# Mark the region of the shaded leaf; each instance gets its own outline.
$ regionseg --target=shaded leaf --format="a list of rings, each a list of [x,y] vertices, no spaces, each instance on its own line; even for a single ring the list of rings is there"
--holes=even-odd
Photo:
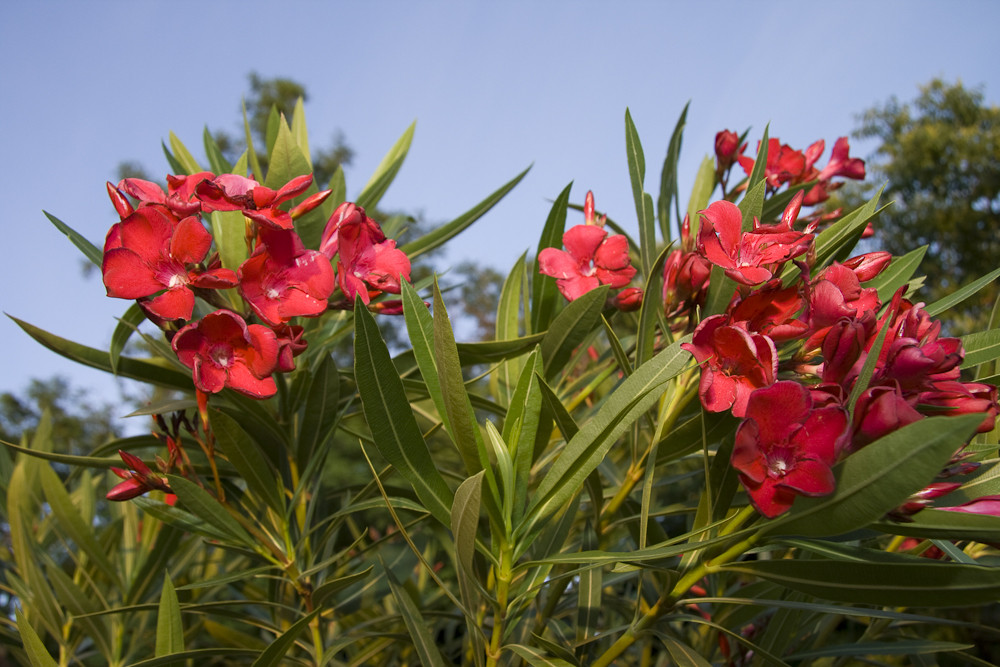
[[[313,620],[319,613],[321,609],[316,609],[294,623],[284,632],[275,639],[254,662],[252,667],[275,667],[281,664],[287,652],[291,648],[298,636]]]
[[[158,608],[155,647],[155,657],[160,657],[183,651],[184,647],[184,636],[180,610],[177,596],[169,574],[165,574]]]
[[[278,487],[281,477],[260,450],[260,446],[240,425],[236,420],[221,412],[212,409],[209,414],[209,419],[219,450],[233,465],[247,484],[247,489],[279,514],[284,513],[284,504]]]
[[[386,567],[385,574],[393,596],[397,603],[400,613],[408,631],[415,650],[423,667],[446,667],[446,663],[441,655],[434,639],[419,609],[407,592],[397,580],[390,570]]]

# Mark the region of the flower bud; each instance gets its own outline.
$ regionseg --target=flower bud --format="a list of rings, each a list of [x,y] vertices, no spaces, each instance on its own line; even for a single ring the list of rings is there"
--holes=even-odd
[[[636,287],[631,287],[623,290],[612,299],[614,307],[623,312],[631,312],[639,309],[642,305],[643,293],[641,289]]]
[[[888,266],[892,259],[891,253],[883,251],[876,251],[853,257],[843,262],[843,266],[853,270],[860,282],[865,282],[876,277]]]

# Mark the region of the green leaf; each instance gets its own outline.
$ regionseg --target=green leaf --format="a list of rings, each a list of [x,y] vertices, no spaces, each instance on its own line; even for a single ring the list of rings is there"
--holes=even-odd
[[[484,454],[482,435],[479,429],[465,385],[450,319],[435,277],[433,293],[433,317],[434,353],[445,411],[447,418],[445,424],[463,460],[468,474],[473,475],[487,465]]]
[[[933,562],[869,562],[860,567],[857,562],[811,558],[802,560],[783,559],[737,563],[721,566],[723,570],[759,577],[797,591],[836,602],[872,604],[879,606],[918,606],[923,607],[968,606],[1000,600],[1000,568]]]
[[[242,107],[244,127],[245,139],[250,167],[252,171],[252,176],[259,181],[265,177],[258,157],[254,147],[252,134],[247,116],[245,100],[241,101]]]
[[[421,501],[433,515],[445,525],[449,524],[453,495],[436,467],[411,410],[402,384],[372,316],[358,297],[355,306],[355,376],[365,416],[376,446],[382,455],[410,482]]]
[[[411,260],[440,246],[447,241],[458,234],[480,218],[494,206],[515,186],[520,182],[530,169],[529,167],[523,171],[484,199],[475,206],[450,222],[434,229],[419,238],[400,247],[400,248]]]
[[[681,349],[679,340],[667,348],[639,368],[612,393],[593,417],[582,426],[579,431],[567,444],[538,486],[528,511],[517,532],[521,535],[532,534],[546,518],[554,514],[577,492],[583,481],[600,463],[609,449],[632,423],[656,402],[665,389],[666,383],[681,372],[691,358],[689,353]]]
[[[300,96],[296,101],[292,114],[291,131],[294,138],[302,154],[305,158],[311,173],[313,170],[311,159],[307,126],[305,117],[303,97]]]
[[[957,651],[973,648],[973,644],[962,644],[953,642],[918,639],[904,639],[896,641],[880,641],[858,642],[824,647],[814,650],[799,652],[786,657],[790,660],[813,660],[824,657],[855,656],[916,655],[924,655]]]
[[[961,338],[962,344],[965,354],[961,369],[972,368],[984,363],[1000,358],[1000,329],[992,329],[973,333]]]
[[[167,147],[165,143],[161,141],[161,147],[170,167],[171,173],[178,174],[184,174],[186,171],[182,164],[177,160]]]
[[[265,130],[265,147],[268,154],[270,155],[276,142],[280,125],[282,124],[283,116],[278,110],[276,104],[272,104],[269,110]]]
[[[132,303],[120,320],[112,335],[109,351],[110,366],[112,373],[116,373],[119,359],[124,348],[131,335],[142,322],[145,321],[145,314],[137,303]]]
[[[532,271],[531,326],[530,332],[535,333],[548,329],[558,304],[562,298],[554,278],[539,275],[538,257],[545,248],[562,248],[562,238],[564,233],[569,196],[572,186],[572,181],[563,190],[554,202],[540,236]]]
[[[754,218],[759,218],[761,214],[766,193],[766,182],[762,181],[751,189],[748,189],[739,206],[742,216],[742,231],[745,233],[752,230]]]
[[[44,210],[43,212],[46,216],[60,232],[67,236],[74,245],[97,267],[101,267],[103,262],[103,252],[84,237],[53,215]]]
[[[255,542],[218,500],[196,484],[183,477],[175,475],[166,475],[172,491],[176,494],[181,506],[195,516],[209,524],[232,540],[247,546],[253,546]]]
[[[382,160],[366,185],[356,200],[357,205],[373,211],[398,173],[406,157],[411,144],[415,128],[416,122],[414,121],[392,147]]]
[[[903,503],[909,495],[930,483],[965,440],[972,435],[983,417],[975,414],[950,417],[932,417],[907,425],[850,455],[834,470],[837,480],[837,488],[831,495],[815,498],[800,497],[788,513],[762,526],[762,535],[778,535],[828,536],[843,534],[868,525]]]
[[[765,128],[758,149],[757,154],[753,168],[747,182],[745,199],[750,196],[750,193],[761,184],[766,182],[765,180],[769,146],[769,123]],[[759,217],[761,213],[760,211],[746,210],[741,205],[741,209]],[[744,218],[744,232],[748,229],[746,220]],[[760,201],[761,207],[763,203],[763,197]]]
[[[254,662],[252,667],[276,667],[282,664],[285,656],[294,643],[298,636],[313,620],[321,610],[317,608],[291,625],[288,629],[276,638],[260,655]]]
[[[644,156],[639,136],[631,117],[630,112],[626,107],[625,118],[626,150],[631,184],[639,228],[640,250],[640,256],[643,274],[649,276],[653,260],[656,254],[655,219],[652,197],[644,192],[645,164]]]
[[[670,227],[670,210],[671,204],[678,196],[677,178],[678,164],[682,142],[683,133],[690,104],[690,100],[685,106],[680,115],[673,131],[668,147],[661,172],[661,179],[659,196],[657,202],[658,216],[663,240],[668,240],[672,238]],[[681,223],[678,219],[678,228]]]
[[[80,514],[58,476],[48,464],[38,466],[38,478],[48,504],[58,523],[59,531],[70,538],[87,556],[94,565],[113,583],[120,584],[119,573],[108,558],[94,534],[93,529]]]
[[[281,118],[275,143],[270,153],[267,177],[263,184],[267,187],[277,190],[296,177],[308,174],[312,171],[308,160],[303,154],[284,118]]]
[[[935,509],[925,509],[912,517],[912,522],[898,523],[884,521],[876,523],[873,527],[890,534],[931,539],[960,540],[972,540],[985,543],[1000,543],[1000,517]]]
[[[206,125],[203,131],[203,143],[211,171],[218,175],[232,172],[232,167],[223,155],[215,139]]]
[[[74,466],[107,469],[114,466],[120,467],[122,460],[118,457],[88,457],[71,455],[45,451],[41,451],[0,440],[3,445],[17,452],[33,457]]]
[[[636,340],[635,365],[639,366],[652,358],[657,337],[657,324],[660,323],[664,331],[668,330],[663,317],[663,293],[662,289],[663,275],[663,265],[671,250],[671,246],[667,245],[660,253],[654,262],[643,289],[643,298],[639,314],[638,330]],[[627,374],[631,371],[623,366],[623,371]]]
[[[434,638],[421,612],[408,593],[397,580],[390,570],[386,567],[385,572],[391,591],[410,636],[418,658],[423,667],[446,667],[446,663],[441,655]]]
[[[325,355],[322,361],[315,371],[302,409],[297,446],[298,461],[301,468],[317,452],[331,445],[340,415],[339,409],[340,391],[340,374],[331,355]]]
[[[198,649],[173,654],[169,656],[151,658],[132,663],[128,667],[165,667],[179,661],[191,660],[191,664],[195,665],[216,664],[211,658],[221,658],[225,660],[234,661],[240,658],[246,658],[259,655],[259,651],[248,649],[235,648],[231,646],[226,647]]]
[[[343,166],[338,164],[337,168],[331,178],[327,188],[332,192],[324,203],[330,207],[331,212],[338,206],[346,200],[346,183]]]
[[[475,547],[480,515],[484,470],[465,480],[456,491],[450,519],[454,543],[454,552],[457,563],[456,572],[461,598],[465,609],[477,609],[479,605],[477,579],[474,566]],[[481,644],[476,628],[477,618],[463,614],[469,635],[476,644]]]
[[[352,573],[335,579],[327,579],[313,591],[312,598],[313,602],[317,607],[321,607],[325,601],[338,592],[347,588],[367,578],[370,574],[374,566],[370,565],[362,571]]]
[[[169,134],[169,141],[175,158],[181,165],[187,175],[195,174],[203,170],[188,150],[175,134],[171,131]]]
[[[938,315],[946,311],[977,293],[1000,276],[1000,268],[999,268],[976,280],[947,296],[925,307],[926,312],[933,317]]]
[[[21,611],[20,607],[15,606],[15,612],[17,628],[22,640],[24,649],[32,667],[57,667],[57,664],[45,648],[44,643],[24,616]]]
[[[846,258],[854,247],[868,222],[872,219],[877,212],[878,202],[884,189],[884,185],[868,202],[835,222],[816,236],[814,245],[816,254],[815,271],[825,266],[838,257]],[[785,271],[782,278],[786,278],[786,285],[790,284],[788,280],[797,274],[798,268],[789,264],[791,268]]]
[[[698,216],[698,212],[707,208],[712,194],[715,188],[715,161],[711,156],[705,155],[698,169],[686,212],[691,220],[695,220]]]
[[[679,667],[711,667],[711,663],[707,661],[694,649],[687,644],[664,634],[660,636],[666,647],[674,663]]]
[[[862,285],[865,288],[873,288],[877,290],[879,302],[888,302],[899,287],[909,282],[926,253],[929,246],[924,245],[900,257],[894,257],[887,268],[876,277]]]
[[[164,503],[144,496],[140,496],[130,501],[135,504],[146,513],[168,525],[177,529],[198,534],[213,540],[226,541],[232,539],[230,534],[216,528],[210,523],[201,519],[193,514],[176,507],[171,506]]]
[[[524,506],[535,444],[534,439],[539,425],[542,400],[540,385],[540,375],[543,371],[539,352],[536,348],[527,359],[516,386],[503,425],[502,439],[512,446],[511,454],[516,472],[515,479],[514,517],[519,518]]]
[[[517,655],[533,667],[575,667],[573,664],[563,659],[550,657],[546,654],[536,647],[518,644],[507,644],[503,648],[512,652]]]
[[[75,362],[113,374],[109,354],[105,351],[92,348],[76,343],[52,334],[14,317],[8,316],[26,333],[47,348]],[[192,388],[191,376],[166,365],[160,365],[152,360],[143,360],[126,357],[120,357],[117,375],[171,388],[188,390]]]
[[[577,607],[575,640],[578,644],[600,632],[600,626],[599,621],[602,603],[603,571],[602,566],[596,565],[582,569],[579,573],[577,580]],[[589,520],[583,535],[583,550],[593,550],[597,545],[597,537]]]
[[[546,379],[551,381],[561,371],[576,349],[594,329],[600,321],[602,310],[606,301],[609,289],[606,285],[602,285],[571,302],[552,320],[547,333],[540,346],[540,350],[544,365]]]
[[[519,258],[505,280],[498,303],[495,331],[495,340],[501,340],[517,338],[520,332],[520,311],[522,300],[527,283],[526,266],[526,252]],[[503,360],[495,373],[491,374],[491,387],[495,399],[503,405],[509,405],[510,393],[523,367],[522,360]]]
[[[530,351],[546,337],[547,331],[537,333],[510,340],[502,340],[473,343],[458,343],[457,346],[463,366],[482,363],[489,363],[522,355]]]
[[[209,421],[219,450],[233,465],[247,484],[247,489],[280,515],[284,513],[284,504],[278,487],[281,477],[261,451],[260,446],[240,425],[234,418],[216,410],[211,410],[209,416]]]
[[[184,635],[180,609],[177,595],[168,572],[164,577],[157,615],[157,625],[154,657],[166,656],[184,650]]]
[[[241,211],[212,211],[208,217],[216,247],[218,251],[223,267],[236,271],[248,256],[246,244],[246,220]]]

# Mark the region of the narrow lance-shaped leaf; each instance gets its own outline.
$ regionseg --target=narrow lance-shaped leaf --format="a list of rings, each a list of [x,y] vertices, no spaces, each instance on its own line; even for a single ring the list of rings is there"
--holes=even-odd
[[[609,291],[607,285],[602,285],[568,304],[552,321],[540,347],[547,380],[551,380],[562,370],[576,349],[594,329],[600,321],[601,313]]]
[[[249,165],[254,178],[259,180],[264,178],[264,176],[261,165],[254,146],[252,134],[249,123],[246,108],[245,100],[243,100],[242,105],[245,139],[249,161]]]
[[[542,398],[540,386],[540,376],[543,371],[539,352],[537,348],[527,359],[516,386],[503,424],[502,439],[511,445],[515,476],[515,496],[513,500],[514,519],[518,519],[523,511],[534,450],[534,437],[537,432],[542,404]]]
[[[180,609],[177,595],[168,572],[164,577],[162,589],[158,608],[155,647],[155,656],[158,657],[170,655],[184,650],[184,636]]]
[[[699,166],[688,204],[687,213],[692,222],[698,217],[697,212],[707,208],[713,191],[715,187],[715,162],[713,158],[706,155]],[[692,233],[696,232],[692,228]]]
[[[316,609],[298,620],[274,640],[254,662],[252,667],[276,667],[284,663],[285,656],[303,630],[311,623],[321,610]]]
[[[390,570],[386,568],[385,573],[391,591],[407,629],[420,662],[425,667],[446,667],[447,663],[445,662],[429,629],[418,607],[410,597],[408,592],[396,579]]]
[[[300,96],[296,101],[293,112],[291,126],[292,134],[302,154],[305,158],[311,172],[313,168],[311,160],[307,126],[305,117],[304,104],[304,99]]]
[[[929,315],[934,316],[939,315],[965,300],[984,288],[990,283],[1000,277],[1000,268],[999,268],[957,290],[951,294],[933,303],[928,305],[925,309]]]
[[[598,411],[567,444],[539,485],[529,509],[517,530],[520,535],[530,535],[537,530],[538,524],[553,514],[577,492],[584,479],[594,470],[623,432],[661,396],[667,382],[681,372],[690,360],[690,354],[681,349],[679,340],[639,368],[615,390]],[[521,540],[525,545],[531,540]]]
[[[446,525],[450,523],[450,510],[453,500],[453,495],[435,465],[411,410],[401,380],[397,374],[385,343],[382,339],[372,316],[358,297],[355,306],[355,376],[366,420],[372,431],[373,440],[380,452],[412,485],[418,497],[432,515]]]
[[[369,209],[374,209],[388,189],[401,167],[410,147],[415,129],[416,122],[414,121],[392,147],[377,167],[371,178],[357,198],[356,205]]]
[[[101,249],[96,246],[61,220],[46,211],[42,211],[46,216],[60,232],[67,236],[70,240],[84,255],[89,260],[96,266],[101,268],[103,260],[103,253]]]
[[[212,410],[209,419],[219,450],[233,465],[247,484],[247,489],[279,514],[284,513],[284,506],[279,488],[280,476],[260,450],[260,446],[240,425],[235,419],[221,412]]]
[[[46,649],[44,643],[24,616],[19,606],[15,608],[15,614],[18,632],[22,638],[23,646],[32,667],[57,667],[57,664]]]
[[[498,303],[495,331],[495,340],[503,340],[517,338],[520,332],[520,308],[525,287],[527,283],[526,268],[526,252],[519,258],[505,280]],[[523,366],[523,361],[516,359],[502,361],[496,371],[490,377],[491,390],[495,399],[502,405],[508,405],[510,401],[510,394]]]
[[[339,417],[340,373],[331,355],[325,355],[322,361],[313,374],[313,378],[303,405],[299,430],[298,445],[298,458],[300,466],[304,467],[306,463],[315,453],[331,443]]]
[[[478,426],[465,385],[451,324],[436,278],[434,282],[433,299],[434,354],[447,420],[446,425],[453,441],[458,449],[469,475],[474,474],[488,465],[481,433]]]
[[[760,183],[765,183],[769,144],[769,123],[765,128],[758,149],[755,163],[747,182],[746,193],[744,200]],[[751,210],[750,213],[759,216],[762,214],[758,211]],[[744,219],[744,231],[748,231],[747,222]],[[763,207],[763,197],[760,200],[760,206]],[[745,210],[742,206],[740,210]],[[755,203],[754,208],[758,205]]]
[[[174,156],[184,169],[184,173],[189,175],[204,171],[186,147],[172,131],[169,134],[169,139]]]
[[[175,475],[166,475],[172,491],[177,495],[180,505],[192,514],[210,525],[232,540],[247,546],[253,545],[254,541],[218,500],[196,484],[183,477]]]
[[[672,238],[670,226],[671,218],[670,208],[672,201],[679,210],[679,205],[675,202],[678,196],[677,179],[678,165],[687,113],[690,105],[690,100],[682,111],[671,136],[661,172],[660,192],[657,202],[658,217],[663,240],[668,240]]]
[[[644,192],[645,160],[639,136],[631,117],[630,111],[626,109],[625,118],[627,159],[632,190],[639,227],[640,253],[643,274],[648,276],[656,253],[655,222],[655,213],[651,196]]]
[[[411,259],[428,252],[440,246],[445,242],[458,234],[480,218],[505,196],[512,188],[520,182],[530,169],[529,167],[492,193],[472,208],[450,222],[434,229],[419,238],[400,247]]]
[[[546,221],[538,245],[532,271],[531,326],[530,334],[540,332],[548,328],[561,297],[554,279],[538,274],[538,255],[545,249],[550,247],[561,248],[565,227],[568,202],[572,185],[572,181],[563,190],[554,202]]]
[[[215,139],[206,125],[203,130],[203,143],[209,163],[211,171],[216,174],[220,174],[231,173],[232,166],[223,155]]]
[[[270,152],[267,176],[264,182],[265,186],[274,189],[279,189],[294,178],[311,173],[311,167],[308,160],[303,154],[284,118],[280,117],[277,134],[274,145]]]
[[[112,335],[109,351],[109,359],[112,372],[116,374],[119,359],[124,348],[132,334],[136,329],[145,319],[145,314],[137,303],[132,303],[120,320]]]
[[[725,570],[760,577],[791,589],[821,598],[838,602],[874,604],[880,606],[965,606],[993,602],[1000,596],[1000,569],[981,566],[931,562],[902,563],[898,562],[868,562],[861,568],[857,562],[811,558],[806,560],[782,559],[739,563],[723,566]]]

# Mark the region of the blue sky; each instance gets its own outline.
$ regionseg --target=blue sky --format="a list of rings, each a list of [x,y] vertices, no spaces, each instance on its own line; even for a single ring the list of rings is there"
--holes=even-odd
[[[694,170],[720,129],[751,130],[752,141],[770,121],[771,135],[799,147],[851,133],[857,112],[894,96],[910,100],[920,84],[936,76],[984,87],[988,101],[995,102],[1000,86],[995,30],[1000,21],[1000,3],[992,2],[630,2],[260,2],[213,1],[0,3],[0,156],[0,198],[4,205],[5,259],[0,265],[0,309],[52,332],[95,347],[104,347],[127,302],[107,298],[98,276],[82,279],[77,251],[40,213],[49,210],[99,245],[116,217],[103,188],[120,160],[136,160],[156,175],[168,173],[159,145],[172,130],[199,156],[203,126],[234,130],[248,72],[291,77],[305,84],[311,97],[305,108],[314,147],[342,131],[357,157],[347,173],[349,195],[356,195],[387,149],[414,119],[418,124],[410,156],[384,200],[385,207],[422,212],[431,222],[452,219],[533,162],[531,173],[501,204],[449,248],[448,262],[468,259],[505,269],[535,243],[552,199],[572,179],[575,202],[594,189],[598,207],[630,229],[636,228],[624,147],[624,111],[629,106],[647,154],[647,190],[654,192],[670,132],[686,101],[692,100],[681,161],[680,190],[686,200]],[[30,378],[61,374],[111,401],[117,396],[115,382],[102,373],[77,366],[40,347],[5,317],[1,324],[0,390],[20,390]],[[852,152],[864,156],[874,147],[856,144]]]

